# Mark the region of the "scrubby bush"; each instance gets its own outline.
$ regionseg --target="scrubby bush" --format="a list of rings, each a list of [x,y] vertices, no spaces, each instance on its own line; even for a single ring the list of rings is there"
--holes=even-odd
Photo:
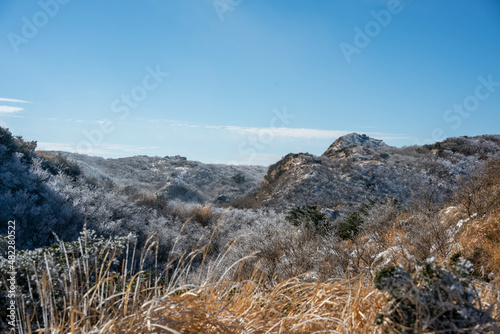
[[[75,178],[81,174],[81,172],[80,168],[77,163],[74,162],[69,160],[60,153],[58,153],[58,154],[49,158],[49,162],[53,165],[59,170],[69,176]]]
[[[241,184],[245,182],[246,182],[246,180],[245,176],[240,173],[237,174],[231,177],[233,181],[237,184]]]
[[[159,214],[165,217],[174,216],[176,215],[171,209],[166,201],[159,196],[152,195],[148,194],[133,193],[130,188],[124,189],[124,193],[128,195],[131,200],[135,201],[138,206],[154,210]]]
[[[330,228],[330,224],[326,219],[326,215],[320,211],[318,207],[314,206],[300,206],[302,207],[297,207],[289,211],[288,215],[286,216],[286,220],[294,226],[303,230],[315,233],[323,234],[327,233]]]
[[[378,317],[377,322],[387,328],[391,328],[397,332],[412,334],[425,332],[448,333],[483,333],[488,329],[492,329],[495,319],[491,318],[487,311],[481,309],[481,303],[478,294],[470,280],[471,264],[463,259],[457,261],[451,270],[445,270],[431,259],[418,266],[416,271],[412,274],[397,266],[386,267],[378,272],[374,280],[374,287],[389,294],[388,303]]]
[[[455,193],[455,201],[459,204],[461,209],[470,216],[476,213],[481,216],[488,212],[496,210],[500,210],[500,157],[488,160],[480,165],[475,172],[461,177],[458,189]]]
[[[47,184],[53,176],[46,167],[45,160],[37,156],[33,152],[36,146],[36,142],[25,142],[19,137],[13,137],[7,129],[0,128],[0,234],[6,233],[7,229],[5,225],[11,220],[16,222],[16,232],[21,238],[16,242],[17,249],[34,248],[54,243],[53,231],[66,240],[71,240],[77,237],[83,222],[83,217],[67,200]],[[70,180],[65,180],[70,187],[74,186]]]
[[[268,284],[273,284],[302,275],[307,279],[323,281],[335,277],[342,277],[346,275],[351,259],[350,249],[333,233],[325,234],[316,233],[306,230],[300,230],[291,226],[282,214],[264,213],[254,214],[255,219],[250,224],[231,235],[236,236],[232,244],[231,252],[225,256],[222,267],[227,267],[243,258],[247,258],[232,270],[236,277],[252,277],[256,272]],[[227,218],[223,216],[221,226],[223,230]]]
[[[466,258],[472,262],[474,270],[473,273],[475,277],[496,284],[500,283],[500,212],[492,212],[482,217],[475,217],[465,222],[461,232],[458,237],[458,251]]]
[[[337,224],[337,231],[340,237],[344,240],[353,239],[358,233],[362,224],[363,224],[364,220],[363,216],[367,214],[369,209],[375,202],[371,202],[369,203],[360,205],[355,211],[350,214],[342,221]]]
[[[367,202],[360,205],[343,220],[337,223],[336,229],[339,236],[345,240],[354,239],[359,232],[364,229],[365,234],[370,233],[377,233],[375,229],[384,229],[393,221],[400,208],[396,199],[387,196],[384,200],[372,199]]]
[[[76,298],[84,297],[78,291],[84,286],[91,288],[106,278],[109,282],[111,276],[116,275],[115,270],[121,270],[119,259],[129,240],[129,237],[115,237],[108,239],[97,236],[95,232],[84,230],[76,241],[70,242],[58,242],[48,247],[19,251],[16,255],[15,263],[16,273],[15,277],[17,306],[26,319],[31,319],[31,327],[35,329],[48,322],[50,317],[54,322],[53,314],[67,312],[66,305]],[[2,251],[0,258],[0,329],[7,330],[7,304],[10,299],[7,298],[7,289],[3,287],[3,283],[12,275],[9,264]],[[0,250],[6,248],[8,237],[0,237]],[[130,271],[132,264],[124,261]],[[106,268],[106,277],[102,268]],[[123,287],[123,282],[116,280]]]

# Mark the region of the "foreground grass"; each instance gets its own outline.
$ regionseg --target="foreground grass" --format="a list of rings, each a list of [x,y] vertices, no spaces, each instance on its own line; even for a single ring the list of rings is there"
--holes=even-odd
[[[175,333],[295,333],[321,332],[338,333],[376,333],[375,316],[384,303],[384,295],[372,289],[360,279],[334,281],[322,283],[307,283],[295,278],[268,288],[252,281],[224,282],[190,290],[177,295],[168,295],[149,300],[128,313],[122,314],[102,324],[101,329],[124,333],[170,332]]]
[[[20,292],[17,297],[18,312],[17,325],[19,333],[255,333],[301,333],[318,332],[341,333],[373,333],[380,329],[375,325],[375,317],[384,304],[385,298],[382,293],[373,289],[371,281],[363,277],[330,280],[325,282],[307,282],[303,275],[281,282],[273,283],[256,270],[250,277],[240,277],[230,279],[216,270],[217,261],[206,264],[205,270],[195,272],[191,270],[191,261],[197,256],[203,256],[203,251],[185,254],[183,259],[170,259],[170,268],[174,263],[184,263],[169,272],[169,279],[165,281],[165,276],[142,270],[144,262],[154,253],[157,242],[152,235],[140,256],[122,259],[120,273],[111,270],[121,265],[117,264],[118,254],[125,248],[123,240],[106,240],[84,232],[79,240],[73,243],[62,243],[40,252],[31,252],[23,264],[24,280],[20,280]],[[139,272],[129,272],[130,262],[138,261]]]
[[[195,257],[203,255],[202,251],[184,255],[183,259],[170,260],[170,268],[174,262],[183,263],[170,271],[168,281],[164,276],[142,270],[143,265],[149,255],[154,255],[156,243],[154,236],[149,239],[144,251],[135,259],[140,267],[138,272],[126,271],[134,257],[122,259],[121,265],[117,262],[119,250],[125,248],[123,243],[102,239],[85,233],[76,243],[60,243],[58,247],[52,247],[52,255],[46,252],[38,254],[39,258],[33,265],[31,275],[27,275],[27,289],[18,295],[19,308],[17,322],[18,333],[399,333],[400,327],[387,321],[382,325],[376,325],[377,316],[387,305],[387,294],[373,288],[372,278],[364,276],[347,279],[333,279],[322,282],[311,282],[303,275],[275,283],[257,270],[249,277],[238,276],[238,265],[234,266],[233,275],[216,274],[217,261],[209,262],[202,271],[192,271],[190,265]],[[498,320],[500,312],[497,304],[499,291],[496,287],[478,281],[483,309],[490,308],[490,315]],[[59,264],[48,259],[58,252],[62,260]],[[113,267],[121,267],[121,272],[112,271]],[[466,333],[483,333],[482,329]]]

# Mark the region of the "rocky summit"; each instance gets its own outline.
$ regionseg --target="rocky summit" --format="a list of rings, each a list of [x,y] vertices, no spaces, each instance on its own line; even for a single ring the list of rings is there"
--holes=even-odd
[[[345,157],[350,155],[355,154],[369,153],[369,149],[382,146],[387,146],[382,140],[371,138],[364,134],[351,133],[351,134],[346,135],[339,138],[323,153],[324,156],[331,157]]]

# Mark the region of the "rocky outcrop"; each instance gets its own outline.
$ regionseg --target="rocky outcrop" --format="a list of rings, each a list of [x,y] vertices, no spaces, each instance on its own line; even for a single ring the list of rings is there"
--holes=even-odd
[[[365,155],[371,153],[370,149],[383,146],[387,146],[382,140],[374,139],[364,134],[351,133],[351,134],[346,135],[339,138],[323,153],[323,156],[335,158],[342,158],[351,156],[356,155]]]

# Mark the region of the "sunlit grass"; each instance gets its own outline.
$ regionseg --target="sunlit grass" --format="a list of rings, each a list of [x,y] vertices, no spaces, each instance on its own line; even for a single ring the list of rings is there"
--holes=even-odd
[[[371,279],[362,275],[348,279],[332,279],[321,282],[309,282],[302,275],[280,282],[272,283],[256,269],[249,277],[238,274],[243,258],[230,269],[217,267],[217,259],[202,264],[203,270],[193,270],[191,264],[196,256],[203,256],[203,249],[168,260],[168,278],[156,268],[145,272],[143,265],[147,256],[154,256],[157,243],[155,235],[150,235],[143,250],[137,252],[130,243],[124,248],[124,252],[135,256],[120,257],[117,250],[109,240],[94,258],[89,256],[85,237],[80,239],[80,254],[65,253],[65,262],[67,277],[52,277],[48,262],[44,269],[35,273],[35,280],[30,283],[30,292],[38,297],[38,303],[27,303],[25,297],[21,297],[18,317],[20,333],[237,333],[369,333],[398,332],[390,326],[381,327],[376,324],[376,317],[386,304],[388,295],[374,289]],[[499,291],[494,285],[479,285],[485,309],[492,305],[492,316],[499,318],[499,308],[493,304],[498,300]],[[121,268],[120,272],[113,271],[116,267]],[[116,265],[117,259],[121,259],[120,265]],[[126,268],[137,267],[136,271]],[[232,251],[230,245],[226,251]]]

